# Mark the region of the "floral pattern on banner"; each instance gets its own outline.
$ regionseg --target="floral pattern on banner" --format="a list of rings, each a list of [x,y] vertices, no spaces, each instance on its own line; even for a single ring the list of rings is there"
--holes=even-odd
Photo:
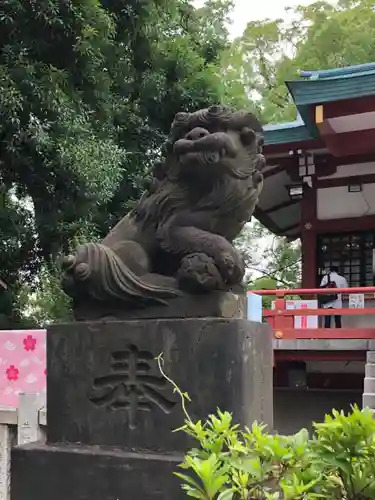
[[[27,393],[40,393],[46,391],[46,330],[0,330],[0,406],[18,406],[19,393],[23,392]]]

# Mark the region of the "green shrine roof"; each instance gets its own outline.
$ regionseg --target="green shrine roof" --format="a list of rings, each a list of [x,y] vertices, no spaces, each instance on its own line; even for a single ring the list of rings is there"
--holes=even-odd
[[[265,126],[265,145],[272,145],[309,140],[319,136],[318,131],[309,114],[309,105],[318,104],[375,95],[375,63],[370,63],[328,70],[314,71],[300,71],[300,79],[285,82],[290,94],[297,107],[298,117],[294,122]]]
[[[263,127],[265,135],[264,140],[265,145],[275,144],[279,144],[309,140],[313,138],[307,128],[302,119],[301,119],[291,122],[273,125],[267,125]]]

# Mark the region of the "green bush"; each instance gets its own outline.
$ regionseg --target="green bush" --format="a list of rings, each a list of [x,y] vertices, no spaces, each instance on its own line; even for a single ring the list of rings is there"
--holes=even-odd
[[[333,410],[331,415],[326,415],[324,423],[314,425],[314,431],[312,437],[305,428],[290,437],[267,432],[266,427],[255,422],[250,428],[240,429],[239,425],[233,423],[231,413],[218,411],[215,415],[210,415],[206,422],[193,422],[186,408],[186,401],[190,401],[189,394],[183,392],[164,372],[163,354],[159,354],[157,359],[160,372],[180,396],[182,409],[185,415],[185,423],[179,430],[196,439],[198,447],[189,451],[180,467],[184,472],[175,473],[183,482],[182,487],[188,496],[202,500],[314,500],[323,498],[327,500],[375,500],[375,419],[370,409],[361,410],[355,405],[349,415]]]
[[[206,422],[192,422],[188,416],[182,430],[196,439],[199,446],[188,452],[181,467],[185,472],[176,474],[183,482],[182,486],[188,496],[202,500],[277,500],[310,500],[322,498],[329,499],[362,500],[375,499],[375,422],[370,410],[361,411],[358,407],[354,407],[348,416],[341,412],[333,411],[333,416],[326,416],[324,423],[314,424],[315,430],[311,439],[305,429],[292,436],[273,435],[267,432],[264,426],[254,423],[251,428],[240,429],[238,425],[233,425],[232,416],[227,412],[218,411],[216,415],[210,415]]]
[[[370,409],[361,410],[355,405],[349,415],[333,410],[332,415],[326,415],[324,423],[314,424],[314,431],[311,438],[305,428],[293,436],[284,436],[267,432],[266,427],[255,422],[250,428],[241,429],[233,423],[231,413],[218,411],[215,415],[210,415],[206,422],[199,421],[193,422],[186,408],[186,401],[190,401],[188,394],[182,392],[179,388],[164,372],[162,354],[157,358],[161,373],[172,385],[181,398],[183,411],[186,417],[184,426],[179,429],[196,439],[198,446],[187,453],[183,462],[180,466],[183,471],[175,474],[183,481],[182,487],[188,496],[201,500],[313,500],[323,498],[333,500],[375,500],[375,421]]]

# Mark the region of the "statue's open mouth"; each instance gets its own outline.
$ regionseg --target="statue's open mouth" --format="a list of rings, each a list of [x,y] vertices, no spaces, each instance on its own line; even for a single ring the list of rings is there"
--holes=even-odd
[[[209,164],[215,164],[220,162],[225,157],[236,157],[236,152],[235,147],[230,137],[225,132],[217,132],[195,140],[193,140],[184,138],[177,140],[174,146],[174,152],[182,163],[189,163],[192,161],[198,161]]]

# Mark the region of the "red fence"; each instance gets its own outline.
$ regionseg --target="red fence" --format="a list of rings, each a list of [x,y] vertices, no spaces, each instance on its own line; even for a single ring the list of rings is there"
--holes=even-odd
[[[329,309],[320,308],[318,309],[287,309],[286,304],[285,297],[290,296],[299,296],[302,298],[308,296],[309,299],[316,299],[318,295],[328,294],[339,293],[344,295],[351,294],[365,294],[375,301],[375,287],[358,287],[356,288],[324,289],[306,289],[272,290],[264,290],[254,291],[253,293],[258,295],[275,297],[274,309],[267,309],[263,310],[263,316],[273,327],[275,338],[280,339],[375,339],[375,307],[353,308]],[[295,328],[294,323],[295,317],[321,316],[333,316],[331,315],[350,316],[357,316],[370,315],[374,316],[373,326],[364,328],[360,327],[342,328]]]

